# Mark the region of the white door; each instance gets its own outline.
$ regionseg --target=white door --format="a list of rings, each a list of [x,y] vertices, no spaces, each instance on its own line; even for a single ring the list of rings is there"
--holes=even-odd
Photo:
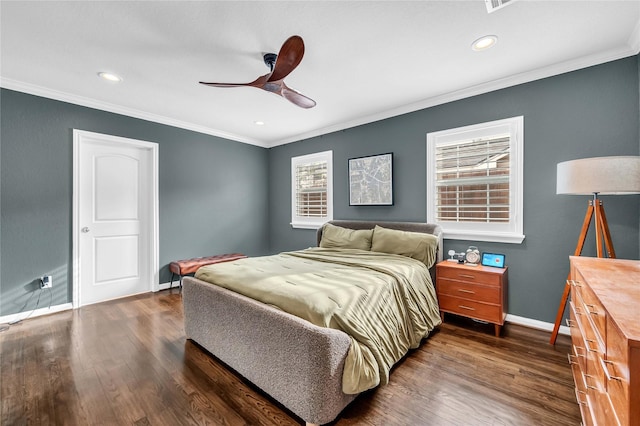
[[[155,178],[157,155],[157,144],[74,130],[74,158],[78,163],[74,170],[74,203],[77,202],[77,218],[74,222],[77,248],[77,281],[74,285],[74,306],[80,306],[154,290],[154,265],[155,239],[154,225],[157,200]]]

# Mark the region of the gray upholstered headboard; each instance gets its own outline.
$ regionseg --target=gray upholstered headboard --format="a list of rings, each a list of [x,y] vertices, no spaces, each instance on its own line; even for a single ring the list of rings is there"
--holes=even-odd
[[[438,246],[437,259],[436,263],[443,260],[443,233],[442,229],[439,225],[435,224],[411,222],[394,222],[372,221],[344,220],[335,220],[327,222],[334,225],[350,229],[372,229],[377,225],[385,228],[413,232],[426,233],[435,235],[439,238]],[[317,245],[319,246],[322,236],[322,226],[317,231]],[[433,278],[435,279],[435,264],[430,270]]]

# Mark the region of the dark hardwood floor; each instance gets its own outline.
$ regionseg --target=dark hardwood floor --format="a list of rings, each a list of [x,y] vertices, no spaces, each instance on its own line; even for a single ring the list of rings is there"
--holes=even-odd
[[[304,423],[189,340],[185,341],[180,293],[176,289],[122,299],[24,321],[0,333],[0,425],[295,425]],[[569,339],[561,335],[555,348],[548,344],[549,333],[507,324],[501,338],[493,337],[493,326],[447,316],[446,323],[395,367],[388,385],[359,396],[333,424],[344,425],[578,425],[580,421],[567,357]]]

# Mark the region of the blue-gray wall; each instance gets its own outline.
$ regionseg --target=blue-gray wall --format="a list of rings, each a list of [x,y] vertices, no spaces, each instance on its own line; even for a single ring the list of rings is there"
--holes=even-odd
[[[252,255],[266,254],[268,250],[268,198],[266,181],[268,177],[268,153],[266,149],[159,124],[3,89],[0,93],[1,182],[0,187],[0,316],[33,309],[36,300],[35,296],[25,305],[36,286],[35,278],[45,274],[53,274],[53,305],[71,302],[72,248],[72,129],[78,129],[159,143],[159,209],[160,283],[169,281],[168,263],[175,259],[237,251]],[[50,296],[45,293],[39,307],[48,306]]]
[[[639,83],[638,56],[624,59],[508,88],[342,131],[270,149],[269,162],[271,250],[275,252],[315,245],[315,232],[290,228],[290,157],[333,149],[334,173],[334,218],[339,219],[354,219],[416,221],[426,221],[426,133],[520,115],[524,115],[524,231],[526,238],[522,244],[506,244],[445,240],[445,251],[452,248],[461,251],[471,244],[479,246],[480,250],[505,253],[509,271],[509,313],[553,323],[568,270],[568,255],[573,254],[589,197],[555,195],[556,164],[562,161],[585,157],[640,154]],[[349,207],[347,158],[394,152],[394,207]],[[617,257],[639,259],[639,234],[640,196],[605,197],[606,210]],[[594,241],[587,241],[585,255],[595,255]]]
[[[71,301],[72,128],[155,142],[159,143],[160,167],[160,246],[161,282],[169,281],[168,262],[177,258],[234,251],[257,255],[315,245],[315,232],[290,228],[290,157],[330,149],[334,150],[334,190],[335,218],[344,219],[419,221],[426,220],[426,133],[519,115],[525,116],[524,219],[524,244],[477,243],[483,251],[505,252],[510,270],[509,313],[516,315],[553,322],[568,268],[568,257],[574,250],[587,203],[586,197],[555,195],[556,163],[566,160],[594,156],[640,154],[640,56],[629,58],[485,94],[358,127],[270,149],[265,149],[154,123],[6,90],[0,91],[0,220],[0,316],[32,309],[34,300],[23,306],[35,287],[35,278],[47,273],[54,273],[54,305]],[[394,207],[348,207],[347,158],[394,152]],[[607,215],[618,257],[638,259],[640,252],[640,196],[605,197]],[[464,250],[471,242],[445,240],[445,249]],[[588,240],[585,254],[594,255],[593,242]]]

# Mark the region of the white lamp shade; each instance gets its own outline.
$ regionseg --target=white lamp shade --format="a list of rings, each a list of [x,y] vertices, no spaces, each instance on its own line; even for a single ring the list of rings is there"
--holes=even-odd
[[[557,194],[591,195],[595,193],[606,195],[640,194],[640,156],[612,156],[608,157],[599,157],[580,159],[557,163]]]

